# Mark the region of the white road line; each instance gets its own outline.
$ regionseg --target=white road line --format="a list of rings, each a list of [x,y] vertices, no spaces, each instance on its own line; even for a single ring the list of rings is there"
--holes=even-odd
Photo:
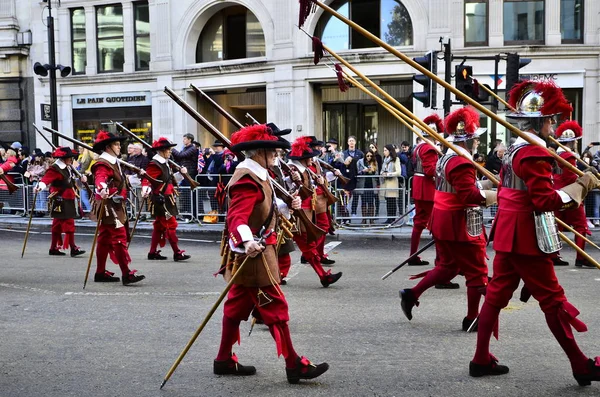
[[[167,297],[204,296],[216,296],[220,295],[220,292],[183,292],[179,293],[175,292],[145,292],[142,291],[138,292],[65,292],[64,295],[73,296],[158,296]],[[6,283],[0,283],[0,287],[11,288],[13,289],[24,290],[51,295],[64,294],[60,292],[25,286]]]
[[[30,287],[13,284],[4,283],[0,283],[0,287],[10,288],[15,289],[23,290],[27,290],[35,292],[39,292],[45,294],[57,294],[55,293],[57,292],[48,290],[32,287]]]
[[[310,267],[310,265],[308,264],[302,264],[299,262],[297,262],[290,267],[290,270],[286,279],[290,279],[296,276],[299,272],[302,267]],[[327,253],[331,251],[336,247],[342,243],[341,241],[334,241],[327,243],[324,247],[324,252]]]

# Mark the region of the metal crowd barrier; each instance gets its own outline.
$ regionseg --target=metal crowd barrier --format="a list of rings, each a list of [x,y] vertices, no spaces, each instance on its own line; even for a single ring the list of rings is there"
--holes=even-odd
[[[0,182],[0,203],[2,206],[2,213],[9,212],[25,213],[27,206],[27,198],[26,191],[22,175],[18,173],[10,173],[9,171],[6,175],[13,178],[15,184],[19,189],[11,194],[10,194],[4,182]]]

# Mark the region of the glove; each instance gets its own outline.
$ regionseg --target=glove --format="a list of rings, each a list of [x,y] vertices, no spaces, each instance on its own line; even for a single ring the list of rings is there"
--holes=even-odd
[[[37,186],[34,189],[34,193],[38,193],[42,191],[47,187],[45,183],[41,182],[39,182]]]
[[[497,203],[497,191],[489,190],[482,190],[482,193],[485,194],[485,206],[488,207]]]
[[[493,188],[494,186],[494,185],[491,180],[485,179],[486,180],[481,180],[477,181],[480,186],[482,187],[479,187],[483,190],[489,190]]]
[[[142,189],[142,196],[145,198],[149,196],[152,191],[152,188],[149,186],[143,186]]]
[[[572,198],[571,199],[579,205],[581,204],[589,191],[590,190],[595,188],[600,187],[600,181],[590,172],[585,172],[583,176],[579,177],[575,182],[560,189]]]

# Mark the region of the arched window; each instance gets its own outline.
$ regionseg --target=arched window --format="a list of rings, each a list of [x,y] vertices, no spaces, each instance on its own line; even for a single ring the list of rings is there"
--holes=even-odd
[[[413,28],[410,16],[406,8],[400,0],[336,0],[330,6],[339,13],[355,22],[390,45],[395,46],[408,46],[413,45]],[[377,47],[372,42],[345,24],[329,14],[323,14],[315,30],[315,35],[321,38],[324,44],[334,50],[342,50]]]
[[[263,31],[259,22],[253,13],[243,6],[232,6],[221,10],[211,17],[202,30],[196,49],[196,63],[265,56],[265,41]]]

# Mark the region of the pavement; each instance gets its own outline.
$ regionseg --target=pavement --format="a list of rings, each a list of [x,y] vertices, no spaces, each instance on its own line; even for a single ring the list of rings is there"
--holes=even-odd
[[[241,344],[233,347],[242,364],[256,365],[257,375],[241,378],[214,375],[211,367],[219,345],[222,308],[218,309],[163,389],[158,389],[166,374],[215,302],[225,284],[221,278],[212,277],[220,262],[218,240],[187,235],[180,244],[193,257],[187,262],[172,262],[169,248],[162,252],[170,258],[165,261],[146,261],[149,240],[135,238],[131,246],[132,266],[147,276],[146,280],[127,288],[119,283],[104,284],[91,282],[82,290],[88,255],[78,258],[47,256],[49,237],[45,232],[31,234],[24,259],[20,259],[24,230],[0,230],[2,249],[0,260],[0,397],[42,396],[46,397],[85,396],[168,397],[191,396],[258,396],[262,397],[365,396],[579,396],[600,396],[600,382],[584,388],[577,385],[570,372],[567,359],[548,330],[538,304],[533,300],[525,304],[514,298],[500,316],[500,341],[492,340],[491,350],[511,371],[500,377],[470,378],[467,366],[474,352],[476,335],[461,331],[461,323],[466,311],[464,279],[456,278],[462,287],[457,290],[428,290],[420,299],[420,307],[413,309],[414,319],[409,322],[401,312],[398,290],[417,284],[409,276],[432,267],[404,267],[382,282],[381,277],[409,254],[409,239],[346,239],[328,241],[327,248],[335,261],[332,272],[344,271],[339,283],[323,289],[311,267],[299,263],[299,252],[292,253],[292,267],[287,285],[282,288],[289,303],[290,327],[296,351],[314,362],[329,362],[330,370],[319,378],[292,386],[286,382],[283,358],[277,358],[275,346],[267,328],[258,324],[248,337],[249,323],[241,322]],[[600,354],[600,316],[595,295],[600,286],[600,272],[570,266],[555,269],[571,303],[581,311],[579,318],[587,324],[589,332],[575,334],[580,347],[590,358]],[[77,234],[77,243],[89,252],[92,236],[88,231]],[[574,252],[567,247],[562,255],[573,264]],[[422,255],[424,260],[433,261],[435,253],[431,248]],[[108,270],[119,271],[111,263]],[[491,263],[494,253],[488,248]]]

